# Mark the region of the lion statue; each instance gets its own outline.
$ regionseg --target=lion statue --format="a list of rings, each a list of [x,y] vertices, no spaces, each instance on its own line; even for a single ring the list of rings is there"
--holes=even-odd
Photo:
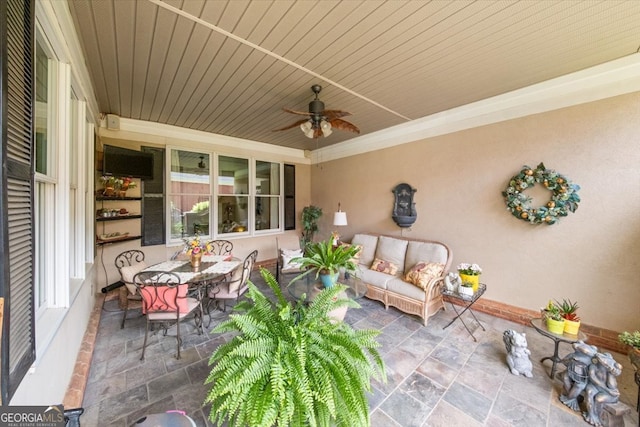
[[[517,375],[522,375],[529,378],[533,377],[532,372],[533,366],[529,358],[530,352],[527,347],[526,335],[510,329],[505,331],[503,334],[503,339],[506,347],[507,355],[506,360],[512,374]]]

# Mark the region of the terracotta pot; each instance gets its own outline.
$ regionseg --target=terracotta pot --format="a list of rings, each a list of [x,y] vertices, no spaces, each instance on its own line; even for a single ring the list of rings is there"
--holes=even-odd
[[[109,187],[109,186],[104,189],[103,194],[105,196],[113,196],[115,192],[114,187]]]

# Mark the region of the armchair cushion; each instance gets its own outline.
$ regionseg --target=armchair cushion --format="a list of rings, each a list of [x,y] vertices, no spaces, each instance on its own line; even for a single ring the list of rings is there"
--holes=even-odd
[[[149,266],[143,261],[129,266],[122,267],[120,270],[122,280],[129,291],[130,295],[135,295],[137,291],[133,281],[134,276],[139,272],[143,270]]]
[[[301,264],[296,262],[290,262],[295,258],[302,257],[303,253],[302,249],[293,250],[291,249],[281,249],[281,254],[283,262],[281,271],[286,272],[296,272],[300,271]]]

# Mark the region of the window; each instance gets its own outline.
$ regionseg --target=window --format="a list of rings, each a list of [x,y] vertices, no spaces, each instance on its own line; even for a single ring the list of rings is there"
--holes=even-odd
[[[256,187],[255,210],[255,230],[279,230],[280,216],[280,164],[276,163],[261,161],[256,161],[255,183]]]
[[[189,236],[196,234],[212,238],[253,235],[257,233],[280,231],[283,214],[282,177],[283,165],[279,163],[198,152],[175,149],[170,149],[168,189],[169,233],[171,242],[175,243]],[[210,159],[214,159],[214,170],[210,168]]]
[[[218,213],[218,227],[217,231],[219,234],[247,232],[249,224],[249,161],[246,159],[223,156],[218,156],[218,178],[217,187],[218,201],[217,205]]]

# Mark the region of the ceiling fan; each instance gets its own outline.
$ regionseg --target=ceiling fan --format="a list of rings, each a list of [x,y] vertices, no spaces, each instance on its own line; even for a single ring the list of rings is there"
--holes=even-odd
[[[281,131],[290,129],[299,126],[307,138],[318,138],[321,136],[327,137],[332,133],[332,129],[336,129],[353,132],[359,134],[360,130],[356,126],[340,118],[351,115],[349,112],[338,110],[325,110],[324,102],[318,99],[318,95],[322,89],[321,85],[316,84],[310,87],[316,98],[309,103],[309,112],[304,112],[296,111],[285,108],[282,110],[294,114],[307,116],[309,117],[298,121],[292,124],[273,131]]]

